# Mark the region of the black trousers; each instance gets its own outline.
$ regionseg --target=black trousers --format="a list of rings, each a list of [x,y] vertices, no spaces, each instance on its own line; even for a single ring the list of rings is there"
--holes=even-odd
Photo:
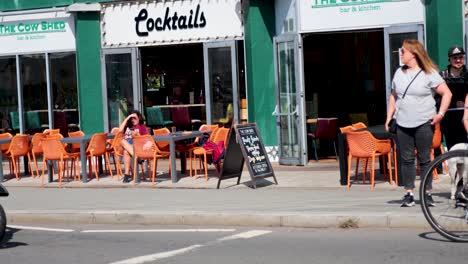
[[[444,119],[442,121],[441,126],[441,130],[444,136],[446,144],[448,151],[453,146],[458,143],[468,143],[467,133],[464,127],[463,122],[463,110],[456,110],[454,111],[448,111],[445,115]]]

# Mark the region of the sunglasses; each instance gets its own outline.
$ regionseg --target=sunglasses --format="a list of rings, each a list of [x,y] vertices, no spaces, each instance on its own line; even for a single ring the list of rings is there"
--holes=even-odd
[[[464,55],[460,55],[456,56],[451,56],[450,59],[455,60],[464,60],[465,55],[464,57]]]

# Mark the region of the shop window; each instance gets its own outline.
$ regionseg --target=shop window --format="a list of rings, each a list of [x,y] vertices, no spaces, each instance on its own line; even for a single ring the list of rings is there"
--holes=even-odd
[[[173,120],[173,113],[172,109],[178,105],[182,105],[188,108],[188,113],[191,120],[197,121],[206,122],[205,92],[203,74],[204,76],[203,61],[203,45],[198,43],[193,44],[151,47],[141,49],[143,76],[143,104],[146,116],[150,115],[154,109],[148,108],[157,108],[162,114],[162,118],[166,123]],[[153,127],[165,126],[160,122],[158,123],[150,123],[149,125]],[[192,129],[197,129],[199,122],[194,122]]]
[[[12,132],[13,126],[12,121],[10,117],[10,113],[18,111],[17,91],[16,64],[16,58],[12,56],[8,57],[0,57],[0,79],[2,83],[0,86],[0,119],[1,121],[0,126],[0,130],[2,133],[7,132]]]
[[[233,84],[232,76],[231,55],[231,51],[230,47],[221,47],[217,48],[211,48],[208,56],[210,68],[211,78],[210,82],[212,87],[211,94],[212,92],[212,103],[213,107],[212,116],[213,123],[229,124],[233,118]]]
[[[35,54],[33,55],[23,55],[19,56],[20,61],[21,75],[20,73],[23,95],[23,117],[25,128],[25,132],[32,134],[41,130],[42,126],[46,127],[49,123],[48,114],[48,101],[47,88],[46,67],[45,54]]]
[[[5,132],[18,133],[22,131],[29,134],[33,134],[41,131],[49,127],[49,100],[53,100],[51,103],[54,109],[53,118],[54,128],[60,128],[63,135],[66,135],[70,129],[78,129],[79,122],[78,113],[76,71],[76,62],[75,53],[55,53],[49,55],[49,64],[50,74],[47,78],[46,62],[46,54],[31,54],[18,56],[20,69],[16,70],[16,57],[0,57],[0,78],[2,81],[0,88],[0,115],[1,123],[0,131]],[[18,74],[21,80],[22,102],[22,125],[20,121],[17,79]],[[50,80],[51,93],[48,93],[48,80]],[[52,94],[50,99],[48,94]]]
[[[53,119],[54,128],[59,128],[62,134],[67,134],[68,130],[77,130],[79,126],[78,104],[76,74],[76,58],[75,53],[54,53],[49,56],[51,76],[50,76],[52,91],[54,114],[53,113],[54,121]]]
[[[115,54],[109,54],[105,55],[106,65],[106,86],[108,99],[109,129],[110,130],[114,127],[118,127],[128,114],[128,112],[133,110],[135,106],[133,98],[133,87],[132,64],[132,58],[130,53],[117,53]]]

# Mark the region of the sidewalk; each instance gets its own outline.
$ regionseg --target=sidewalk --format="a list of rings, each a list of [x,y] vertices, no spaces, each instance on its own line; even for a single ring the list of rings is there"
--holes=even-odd
[[[421,227],[428,227],[419,206],[408,208],[399,208],[400,200],[403,194],[402,188],[377,178],[375,191],[371,191],[370,184],[355,183],[350,189],[340,185],[338,165],[337,161],[312,161],[306,166],[281,166],[274,164],[274,171],[279,184],[275,185],[272,178],[257,181],[258,189],[250,188],[250,177],[248,171],[244,170],[240,185],[236,185],[237,179],[222,180],[220,190],[216,189],[217,179],[211,170],[209,180],[186,176],[180,179],[178,183],[173,184],[166,174],[162,174],[154,186],[149,182],[143,182],[137,185],[120,183],[108,176],[102,177],[98,183],[94,178],[90,183],[66,182],[60,189],[55,182],[41,188],[40,179],[23,178],[19,181],[11,180],[4,183],[10,192],[10,196],[0,200],[7,212],[9,223],[32,223],[37,224],[54,223],[160,224],[259,226],[306,227],[338,227],[350,219],[360,227],[386,227],[390,228]]]

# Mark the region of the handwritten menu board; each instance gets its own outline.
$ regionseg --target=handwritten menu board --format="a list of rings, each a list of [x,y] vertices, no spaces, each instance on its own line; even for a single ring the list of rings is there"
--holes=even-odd
[[[257,129],[256,125],[252,125],[248,126],[236,127],[238,138],[240,140],[240,144],[247,162],[247,165],[253,177],[263,177],[272,174],[273,170],[270,163],[263,144]]]
[[[255,189],[256,187],[256,178],[273,177],[276,184],[278,183],[275,176],[261,137],[255,124],[243,124],[241,125],[236,125],[231,128],[224,160],[218,183],[218,189],[221,180],[237,177],[238,181],[237,184],[239,184],[244,162],[245,161],[251,177]]]

